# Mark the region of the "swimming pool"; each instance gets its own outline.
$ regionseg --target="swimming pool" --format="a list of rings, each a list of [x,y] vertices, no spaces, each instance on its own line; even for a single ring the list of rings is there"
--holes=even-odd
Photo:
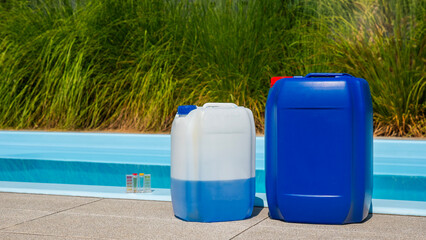
[[[89,133],[48,132],[6,131],[0,131],[0,191],[9,191],[56,194],[64,194],[68,191],[75,195],[94,194],[99,197],[103,192],[106,196],[142,199],[148,199],[169,200],[170,176],[170,135]],[[373,207],[375,212],[383,211],[392,213],[398,207],[404,209],[405,214],[426,215],[426,141],[416,140],[400,140],[374,139],[374,172]],[[156,195],[144,196],[124,193],[125,175],[135,172],[152,173],[152,187],[157,188]],[[256,186],[257,198],[256,205],[266,206],[264,195],[265,191],[264,154],[264,137],[256,137]]]

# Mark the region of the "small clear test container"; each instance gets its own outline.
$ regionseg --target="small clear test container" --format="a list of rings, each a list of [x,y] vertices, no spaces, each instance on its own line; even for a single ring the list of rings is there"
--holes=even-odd
[[[138,188],[138,175],[137,173],[133,173],[132,178],[132,190],[135,194],[137,192]]]
[[[149,193],[153,192],[151,190],[151,174],[145,174],[144,177],[143,188],[143,192],[145,193]]]
[[[138,192],[142,193],[143,191],[144,177],[145,179],[144,173],[139,173],[139,177],[138,188]]]
[[[133,176],[131,175],[126,175],[126,192],[129,193],[133,192]]]

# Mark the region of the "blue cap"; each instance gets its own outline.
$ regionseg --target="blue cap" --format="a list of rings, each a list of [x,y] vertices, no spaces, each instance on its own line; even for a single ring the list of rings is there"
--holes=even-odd
[[[183,106],[178,106],[178,112],[176,112],[180,115],[186,115],[193,110],[197,108],[197,106],[193,105],[181,105]]]

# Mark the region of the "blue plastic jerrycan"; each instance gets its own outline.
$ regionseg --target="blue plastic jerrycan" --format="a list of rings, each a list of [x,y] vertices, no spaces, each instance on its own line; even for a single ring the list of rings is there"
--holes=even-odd
[[[311,73],[304,77],[296,77],[273,79],[274,84],[270,89],[266,105],[265,150],[266,194],[271,218],[291,222],[333,224],[341,224],[359,222],[363,221],[368,215],[371,206],[372,192],[372,148],[373,136],[372,103],[369,86],[366,80],[354,77],[348,74],[334,73]]]

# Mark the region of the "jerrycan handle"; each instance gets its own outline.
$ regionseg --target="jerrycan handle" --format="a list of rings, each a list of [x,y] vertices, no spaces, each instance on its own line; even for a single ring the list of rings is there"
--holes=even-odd
[[[203,106],[204,108],[211,107],[229,108],[237,108],[238,106],[236,104],[232,103],[206,103]]]
[[[320,77],[325,77],[323,78],[327,77],[331,78],[332,77],[344,77],[342,76],[349,77],[353,77],[352,75],[345,73],[310,73],[305,76],[305,78]]]

